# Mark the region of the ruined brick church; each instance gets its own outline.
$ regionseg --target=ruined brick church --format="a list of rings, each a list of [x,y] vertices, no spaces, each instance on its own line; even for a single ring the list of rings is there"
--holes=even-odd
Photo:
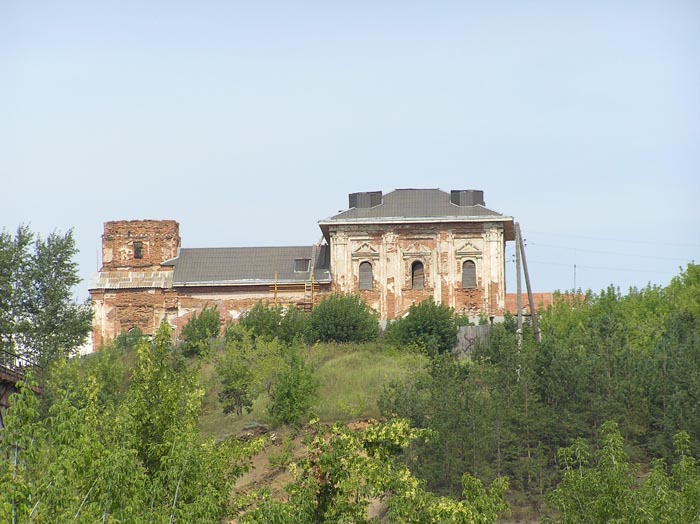
[[[359,293],[383,320],[405,315],[411,305],[431,298],[464,315],[498,317],[505,313],[505,242],[514,240],[514,219],[487,208],[481,190],[397,189],[389,193],[365,192],[349,194],[349,209],[319,222],[323,241],[313,246],[276,247],[182,248],[178,222],[171,220],[139,220],[106,222],[102,239],[102,269],[90,279],[89,288],[94,310],[93,341],[95,348],[119,334],[136,327],[146,334],[153,334],[163,318],[178,329],[196,312],[207,306],[217,306],[225,320],[236,320],[260,300],[310,310],[327,292]]]

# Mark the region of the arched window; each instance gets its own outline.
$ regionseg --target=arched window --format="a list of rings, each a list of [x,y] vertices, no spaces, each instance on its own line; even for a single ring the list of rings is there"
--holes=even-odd
[[[372,266],[370,262],[365,261],[360,263],[359,268],[359,290],[373,290],[373,271]]]
[[[477,287],[476,270],[476,265],[474,261],[468,260],[463,263],[462,270],[462,285],[464,289],[474,289]]]
[[[423,263],[419,261],[414,261],[411,267],[411,289],[422,290],[424,287],[424,268]]]

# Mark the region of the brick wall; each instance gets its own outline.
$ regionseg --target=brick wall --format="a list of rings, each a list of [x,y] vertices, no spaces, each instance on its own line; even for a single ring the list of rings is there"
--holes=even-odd
[[[179,225],[175,220],[136,220],[134,221],[114,221],[105,223],[102,239],[102,252],[103,262],[102,271],[108,270],[134,268],[157,268],[164,261],[175,257],[180,246]]]

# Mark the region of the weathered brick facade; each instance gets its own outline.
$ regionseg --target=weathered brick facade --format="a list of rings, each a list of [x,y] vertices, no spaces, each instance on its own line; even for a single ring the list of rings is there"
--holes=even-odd
[[[412,305],[432,297],[434,301],[454,308],[457,313],[475,316],[481,314],[489,316],[503,315],[505,306],[504,286],[505,280],[503,227],[496,224],[411,224],[386,226],[378,225],[367,226],[353,225],[330,228],[331,266],[333,289],[347,293],[359,293],[380,315],[381,319],[390,319],[404,315]],[[359,290],[359,267],[364,262],[371,264],[374,282],[371,290]],[[476,266],[476,287],[466,290],[462,284],[462,265],[469,260]],[[419,261],[424,267],[424,286],[416,290],[412,284],[412,265]]]
[[[149,336],[155,333],[161,321],[166,320],[179,331],[193,314],[208,306],[217,306],[224,321],[235,320],[261,300],[296,307],[307,307],[328,292],[359,293],[385,320],[405,315],[411,305],[430,298],[453,308],[459,314],[499,316],[505,312],[505,242],[513,239],[512,219],[485,208],[481,191],[397,190],[386,195],[378,192],[350,194],[350,210],[318,223],[328,245],[292,248],[256,248],[180,249],[179,223],[171,220],[142,220],[107,222],[104,227],[102,269],[92,280],[89,287],[95,313],[93,339],[96,348],[121,333],[136,327]]]

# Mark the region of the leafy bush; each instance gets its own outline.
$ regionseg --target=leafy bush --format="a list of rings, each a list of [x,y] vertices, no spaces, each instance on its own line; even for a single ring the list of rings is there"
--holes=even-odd
[[[105,346],[98,354],[79,359],[55,359],[42,388],[45,396],[52,400],[48,414],[42,415],[33,380],[19,384],[19,392],[3,416],[4,426],[0,436],[0,522],[96,523],[101,522],[164,523],[168,522],[214,524],[231,521],[235,514],[231,502],[233,483],[247,468],[248,459],[265,446],[261,438],[244,443],[231,438],[217,443],[201,435],[198,423],[202,393],[195,366],[174,367],[170,327],[163,323],[151,345],[145,340],[138,341],[134,365],[113,367],[119,350]],[[129,375],[132,381],[123,388],[114,386],[127,382]]]
[[[254,339],[259,338],[264,338],[270,340],[278,337],[282,320],[282,308],[278,306],[273,306],[260,301],[240,318],[238,324],[249,331]]]
[[[292,344],[296,340],[305,340],[309,337],[310,315],[295,307],[289,307],[284,313],[280,324],[280,328],[278,337],[280,341],[288,345]]]
[[[240,319],[239,325],[250,332],[254,339],[260,338],[270,340],[275,338],[288,345],[298,338],[303,340],[307,337],[309,322],[309,315],[290,305],[286,310],[280,306],[271,305],[267,303],[259,302]]]
[[[379,332],[379,325],[376,313],[357,295],[346,295],[335,293],[324,298],[313,310],[310,321],[310,333],[312,341],[335,342],[362,342],[375,340]]]
[[[410,524],[467,523],[494,524],[499,515],[509,510],[503,494],[508,490],[508,479],[496,478],[488,489],[481,482],[467,473],[462,478],[463,496],[460,501],[426,492],[421,481],[404,465],[396,462],[396,455],[411,446],[432,436],[429,431],[411,428],[405,420],[395,420],[382,424],[374,424],[360,430],[352,430],[339,423],[328,429],[314,419],[310,425],[312,430],[303,459],[294,468],[294,479],[285,489],[290,495],[283,501],[274,500],[270,497],[261,497],[248,506],[237,522],[245,524],[298,522],[303,523],[331,522],[338,523],[356,523],[379,522],[380,518],[368,519],[368,510],[371,502],[384,498],[387,504],[387,513],[382,522]]]
[[[133,350],[143,337],[143,333],[137,326],[127,331],[120,334],[114,339],[113,344],[114,348],[120,350],[124,351]]]
[[[396,320],[388,325],[386,335],[388,341],[400,346],[417,346],[431,354],[438,354],[451,351],[456,343],[458,327],[454,320],[452,308],[434,302],[432,298],[421,303],[412,305],[407,316]]]
[[[220,316],[216,306],[209,308],[205,306],[199,315],[195,312],[183,329],[181,335],[183,341],[180,347],[186,356],[204,355],[208,353],[213,340],[219,335],[221,323]]]
[[[603,447],[596,453],[592,453],[586,439],[577,438],[570,447],[559,449],[557,462],[562,466],[563,472],[561,483],[549,496],[549,501],[557,511],[557,518],[549,521],[558,524],[586,524],[592,522],[688,523],[696,522],[700,509],[700,472],[698,459],[690,455],[690,436],[685,432],[679,432],[673,437],[677,461],[670,469],[662,458],[652,461],[648,474],[639,479],[640,464],[631,463],[624,449],[624,440],[615,422],[609,421],[602,425]]]
[[[234,412],[239,416],[243,415],[243,410],[251,411],[253,401],[262,393],[266,392],[270,397],[273,384],[277,382],[278,377],[285,372],[288,366],[284,357],[286,348],[279,340],[260,338],[254,342],[251,332],[239,325],[231,325],[226,329],[225,348],[222,354],[218,357],[216,365],[223,387],[219,395],[219,400],[224,406],[224,413]]]
[[[309,410],[315,399],[319,386],[319,382],[312,366],[307,363],[299,347],[293,347],[288,349],[288,369],[279,375],[277,381],[272,387],[269,411],[274,423],[295,424],[308,414]]]

